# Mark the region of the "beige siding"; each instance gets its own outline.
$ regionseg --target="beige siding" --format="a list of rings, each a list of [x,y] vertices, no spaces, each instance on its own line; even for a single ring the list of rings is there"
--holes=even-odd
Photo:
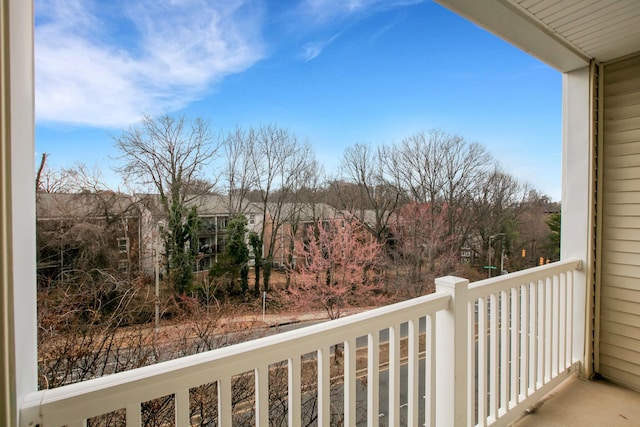
[[[603,199],[600,311],[599,340],[599,373],[607,378],[640,390],[640,56],[604,66],[604,74]]]

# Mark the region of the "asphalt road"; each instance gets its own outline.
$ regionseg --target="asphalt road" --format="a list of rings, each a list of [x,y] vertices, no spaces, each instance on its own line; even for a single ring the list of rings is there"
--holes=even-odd
[[[324,321],[310,321],[308,322],[301,322],[278,326],[279,327],[270,328],[266,335],[272,335],[270,334],[285,332],[290,330],[294,330],[320,323]],[[386,343],[389,338],[389,329],[384,329],[380,331],[379,339],[380,343]],[[367,346],[367,336],[362,336],[357,338],[356,342],[356,346],[360,348]],[[401,337],[406,337],[408,334],[408,327],[407,323],[402,323],[400,329],[400,333]],[[426,329],[426,322],[424,318],[421,318],[419,324],[419,329],[420,333],[424,333]]]
[[[389,371],[387,366],[380,369],[379,378],[379,425],[383,427],[389,425],[389,413],[388,409],[389,395]],[[362,377],[357,380],[356,394],[357,426],[367,426],[367,397],[366,378]],[[408,378],[408,367],[405,360],[400,367],[400,425],[409,427],[407,423],[408,409],[407,405],[408,393],[407,388]],[[334,416],[341,417],[343,409],[343,386],[341,382],[332,388],[332,412]],[[424,419],[425,411],[424,400],[425,380],[424,376],[425,362],[423,356],[419,361],[419,387],[420,395],[418,412],[420,421]],[[267,334],[283,332],[300,328],[322,322],[320,321],[313,321],[284,325],[271,329]],[[389,338],[389,331],[385,329],[380,331],[379,339],[381,344],[387,342]],[[358,348],[367,347],[367,336],[360,337],[356,340]],[[401,337],[406,337],[408,333],[408,328],[407,324],[401,324]],[[419,323],[420,332],[424,333],[426,327],[424,320]],[[314,409],[308,416],[318,416]],[[315,400],[308,395],[306,399]]]

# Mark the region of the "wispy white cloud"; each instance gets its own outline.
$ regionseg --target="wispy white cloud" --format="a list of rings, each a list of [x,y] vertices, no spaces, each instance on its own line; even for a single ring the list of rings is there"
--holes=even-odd
[[[230,0],[216,3],[205,0],[179,0],[103,1],[74,0],[64,1],[36,0],[36,117],[39,122],[59,122],[96,126],[117,127],[136,122],[144,114],[158,114],[177,110],[211,90],[211,85],[230,75],[247,69],[265,55],[260,36],[263,20],[261,8],[244,0]]]
[[[418,4],[425,0],[302,0],[293,13],[294,17],[290,20],[297,30],[311,34],[317,39],[303,45],[300,57],[307,62],[317,57],[336,39],[335,35],[329,38],[317,35],[313,32],[326,33],[327,29],[334,32],[341,31],[344,26],[376,13],[394,8]],[[390,24],[374,34],[371,38],[377,38],[390,29],[395,24]]]
[[[302,58],[306,61],[310,61],[314,59],[320,55],[324,49],[332,43],[338,36],[337,34],[327,40],[315,42],[306,43],[303,47]]]
[[[318,24],[322,24],[334,19],[347,17],[351,15],[367,13],[373,13],[378,11],[392,9],[392,8],[416,4],[423,2],[425,0],[304,0],[301,4],[299,9],[301,13],[306,15]]]

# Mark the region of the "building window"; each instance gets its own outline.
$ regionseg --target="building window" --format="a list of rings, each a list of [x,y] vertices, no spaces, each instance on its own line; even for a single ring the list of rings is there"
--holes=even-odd
[[[216,229],[216,226],[211,217],[203,217],[202,219],[201,217],[202,230],[206,232],[213,233],[215,233]]]
[[[249,218],[248,223],[249,225],[253,225],[255,222],[254,215],[250,215]]]
[[[212,264],[212,257],[210,256],[205,256],[199,260],[197,270],[200,271],[208,270],[211,268]]]
[[[118,238],[117,245],[118,243],[118,251],[120,254],[124,254],[128,253],[128,238]]]
[[[213,239],[210,237],[201,237],[199,240],[199,252],[205,254],[211,254],[212,252],[212,248],[214,244]]]

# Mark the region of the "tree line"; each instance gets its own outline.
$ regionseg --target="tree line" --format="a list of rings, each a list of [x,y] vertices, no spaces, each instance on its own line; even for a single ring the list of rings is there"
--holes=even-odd
[[[372,282],[377,283],[376,292],[399,292],[410,298],[428,291],[437,276],[463,270],[470,277],[486,274],[481,267],[492,266],[504,254],[510,269],[533,266],[539,258],[555,259],[554,243],[548,241],[547,213],[559,210],[548,198],[504,170],[483,145],[439,130],[415,133],[395,143],[377,145],[357,144],[345,149],[338,171],[325,174],[311,145],[287,129],[272,124],[215,133],[207,122],[198,118],[162,116],[157,118],[148,117],[139,125],[128,129],[113,139],[121,162],[117,169],[128,192],[150,192],[158,194],[163,217],[167,220],[163,230],[167,279],[179,294],[188,291],[193,283],[193,272],[198,252],[197,236],[199,224],[197,212],[190,202],[202,194],[216,193],[226,196],[229,213],[234,216],[224,253],[210,271],[210,279],[230,276],[231,288],[238,281],[242,292],[271,291],[271,279],[278,239],[285,227],[290,235],[304,235],[304,242],[288,241],[285,251],[286,286],[289,297],[309,285],[310,275],[302,270],[330,261],[328,235],[338,239],[338,228],[344,230],[345,221],[357,221],[358,237],[352,237],[351,246],[363,252],[373,244],[378,249],[365,278],[351,288],[369,289]],[[37,175],[36,186],[40,192],[97,192],[106,189],[98,174],[83,166],[57,171],[48,170],[44,156]],[[302,230],[301,210],[290,206],[313,206],[325,203],[346,214],[339,221],[315,223],[312,230]],[[248,201],[259,208],[264,226],[257,232],[248,233],[242,218],[249,208]],[[325,267],[325,285],[345,285]],[[249,263],[252,254],[253,288],[249,288]]]

